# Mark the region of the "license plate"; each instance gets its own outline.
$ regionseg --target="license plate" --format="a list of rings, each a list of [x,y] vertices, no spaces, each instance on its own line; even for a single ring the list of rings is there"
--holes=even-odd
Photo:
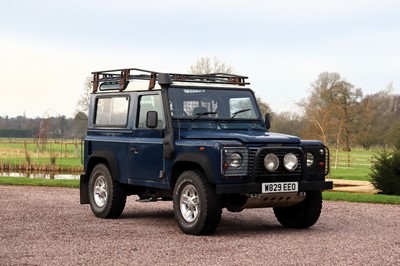
[[[262,193],[271,193],[290,192],[297,192],[298,190],[298,182],[281,182],[277,183],[262,183]]]

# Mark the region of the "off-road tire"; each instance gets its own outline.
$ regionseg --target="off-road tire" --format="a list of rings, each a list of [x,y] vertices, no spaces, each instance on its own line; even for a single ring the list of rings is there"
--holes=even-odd
[[[220,222],[222,210],[220,196],[216,194],[215,187],[208,182],[201,171],[193,170],[195,171],[186,171],[181,174],[178,179],[174,189],[173,199],[174,215],[178,225],[184,233],[194,235],[207,235],[213,233],[217,228]]]
[[[286,227],[291,228],[302,229],[307,228],[312,226],[316,223],[319,218],[321,212],[322,206],[322,195],[321,191],[310,191],[306,193],[306,198],[301,202],[295,205],[288,207],[277,207],[273,208],[276,217],[280,224]]]
[[[114,181],[108,168],[104,163],[96,165],[91,174],[89,181],[89,201],[92,212],[98,217],[103,218],[118,218],[121,214],[125,206],[127,197],[122,185],[115,181]]]

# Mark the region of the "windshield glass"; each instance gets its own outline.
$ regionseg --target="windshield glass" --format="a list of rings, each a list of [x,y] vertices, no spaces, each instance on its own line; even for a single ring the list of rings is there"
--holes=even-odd
[[[202,125],[212,128],[219,128],[223,129],[236,128],[253,128],[254,123],[258,124],[261,120],[253,93],[245,89],[233,89],[203,88],[191,88],[171,87],[169,90],[169,98],[171,113],[175,121],[180,119],[179,127],[185,127],[204,128]],[[250,125],[243,125],[243,123],[250,123]],[[259,124],[255,127],[259,128]]]

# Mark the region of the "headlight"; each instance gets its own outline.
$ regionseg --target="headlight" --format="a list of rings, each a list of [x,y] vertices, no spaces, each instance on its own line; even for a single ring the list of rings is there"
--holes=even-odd
[[[244,176],[248,175],[249,161],[248,151],[246,147],[225,147],[221,149],[221,174],[226,177],[239,176]]]
[[[295,154],[291,153],[289,153],[285,155],[284,160],[284,164],[285,168],[289,171],[293,171],[297,168],[298,164],[298,160]]]
[[[271,153],[269,154],[267,154],[264,159],[264,166],[267,170],[271,172],[276,171],[279,166],[279,160],[277,156],[275,154]]]
[[[312,153],[308,152],[306,155],[307,167],[311,167],[314,163],[314,155]]]
[[[234,168],[239,168],[242,164],[243,160],[242,156],[238,153],[232,153],[230,157],[230,161],[229,165]]]

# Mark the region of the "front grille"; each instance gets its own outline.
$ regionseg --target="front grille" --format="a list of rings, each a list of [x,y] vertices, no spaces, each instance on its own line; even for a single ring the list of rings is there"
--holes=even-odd
[[[283,148],[285,147],[278,148],[272,148],[266,147],[268,148],[249,148],[249,173],[254,175],[258,177],[268,176],[273,177],[286,176],[284,177],[291,176],[301,176],[302,172],[302,153],[300,149],[296,148]],[[279,159],[279,168],[274,172],[270,172],[265,169],[264,164],[264,160],[265,156],[270,153],[273,153],[277,155]],[[284,167],[283,162],[284,157],[287,153],[291,153],[295,154],[298,160],[298,164],[297,168],[293,171],[289,171]]]

